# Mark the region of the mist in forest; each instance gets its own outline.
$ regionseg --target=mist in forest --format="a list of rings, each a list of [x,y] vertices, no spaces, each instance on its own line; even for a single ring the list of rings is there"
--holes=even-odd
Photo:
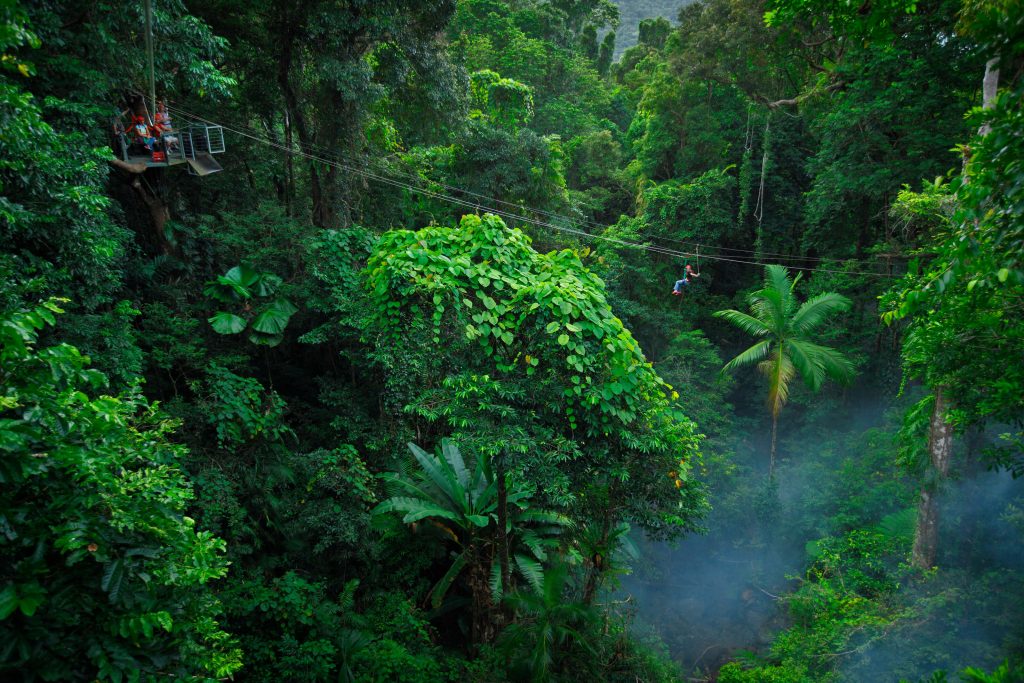
[[[900,588],[899,598],[906,604],[915,604],[915,612],[883,638],[858,640],[851,644],[849,655],[840,658],[842,680],[894,682],[906,679],[915,681],[941,669],[951,674],[969,666],[988,670],[997,667],[1024,636],[1024,610],[1018,598],[1024,591],[1024,552],[1018,540],[1024,528],[1024,479],[1014,480],[1008,472],[981,471],[950,484],[942,498],[939,563],[941,574]],[[949,647],[951,638],[957,646]]]
[[[652,628],[665,642],[673,658],[688,672],[713,673],[740,649],[757,649],[769,645],[776,632],[785,626],[785,614],[778,604],[778,596],[790,589],[785,575],[800,571],[803,550],[779,547],[731,545],[721,539],[694,536],[675,545],[659,543],[644,544],[642,557],[632,575],[623,580],[623,587],[635,605],[638,628]]]
[[[744,650],[766,655],[775,636],[789,624],[783,596],[794,591],[809,562],[807,543],[834,532],[829,518],[844,495],[875,496],[875,508],[880,516],[898,511],[902,502],[885,498],[883,491],[850,493],[840,480],[843,466],[895,468],[894,425],[884,417],[891,403],[865,397],[855,408],[825,408],[788,415],[790,431],[780,440],[783,459],[777,471],[777,489],[772,493],[765,488],[767,440],[758,430],[752,432],[743,450],[750,468],[726,489],[711,492],[712,512],[708,535],[688,537],[676,543],[639,541],[641,555],[621,584],[636,612],[637,629],[657,632],[686,674],[712,679],[720,667]],[[1021,636],[1006,624],[1024,624],[1024,615],[1008,614],[998,599],[1001,590],[1020,590],[1020,586],[1002,586],[1008,574],[995,570],[1024,568],[1024,552],[1016,540],[1024,527],[1024,481],[976,466],[958,480],[949,482],[943,495],[940,557],[941,579],[901,587],[898,594],[908,605],[925,596],[945,606],[906,620],[883,638],[853,642],[848,653],[838,654],[846,681],[916,680],[938,669],[956,671],[968,665],[996,666],[1003,658],[1005,638]],[[952,632],[972,645],[956,656],[940,643]],[[916,503],[916,486],[905,479],[901,489],[906,510]],[[735,485],[746,486],[746,500],[735,498]]]

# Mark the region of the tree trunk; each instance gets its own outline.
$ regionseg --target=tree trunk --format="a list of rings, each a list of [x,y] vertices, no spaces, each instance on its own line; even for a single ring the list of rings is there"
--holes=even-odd
[[[294,163],[292,151],[293,149],[293,137],[291,116],[288,108],[285,106],[284,117],[285,139],[285,144],[289,151],[286,157],[285,180],[285,207],[286,215],[290,218],[294,216],[292,203],[295,189]]]
[[[488,569],[491,563],[484,561],[488,558],[481,557],[481,550],[478,546],[472,552],[467,569],[472,602],[471,631],[471,640],[474,645],[484,644],[493,641],[496,634],[496,630],[493,615],[493,602]]]
[[[935,400],[929,426],[928,448],[930,460],[930,469],[921,488],[912,554],[912,564],[921,569],[928,569],[934,566],[937,554],[939,518],[938,497],[940,485],[948,473],[952,453],[953,431],[946,418],[950,403],[944,387],[938,387],[935,393]]]
[[[497,478],[498,528],[499,558],[501,578],[502,596],[507,596],[511,588],[510,563],[508,533],[508,512],[506,476],[504,464],[504,455],[497,457]]]
[[[277,78],[285,102],[287,119],[290,131],[292,124],[298,134],[300,144],[303,150],[310,152],[314,151],[312,135],[291,80],[292,75],[294,40],[290,18],[287,14],[287,3],[285,3],[285,16],[282,20],[283,30],[281,38],[281,52],[279,56]],[[326,228],[336,227],[331,223],[330,208],[325,205],[325,193],[316,161],[309,159],[310,181],[310,193],[313,207],[312,221],[317,227]],[[289,154],[293,153],[289,148]]]
[[[611,530],[610,526],[611,518],[611,506],[610,502],[605,508],[602,524],[602,536],[594,551],[594,555],[590,558],[590,562],[583,591],[582,600],[585,605],[591,605],[596,595],[600,577],[610,560],[609,556],[614,550],[608,546],[608,537]]]
[[[774,477],[775,458],[776,454],[777,432],[778,414],[773,412],[772,417],[771,446],[770,444],[770,462],[769,477],[770,479]]]
[[[934,567],[937,554],[939,516],[937,497],[939,485],[948,473],[952,451],[952,427],[947,421],[946,416],[949,406],[946,386],[936,388],[934,405],[929,427],[928,448],[931,468],[921,489],[912,555],[912,565],[922,569]],[[999,73],[998,65],[1000,60],[998,56],[987,61],[983,81],[983,108],[988,109],[994,107],[998,89]],[[964,183],[968,182],[968,155],[965,150],[962,172]],[[978,136],[986,136],[991,128],[986,124],[979,128]]]
[[[983,109],[991,109],[994,105],[998,89],[999,75],[999,56],[986,61],[985,72],[983,79]],[[984,136],[988,134],[990,127],[987,123],[982,125],[979,131],[979,136]]]
[[[145,163],[128,163],[116,158],[108,159],[109,163],[115,167],[133,174],[130,185],[140,199],[146,206],[149,212],[152,225],[152,233],[154,240],[164,254],[171,255],[177,254],[177,247],[169,241],[166,234],[166,224],[170,217],[169,207],[156,192],[147,187],[148,183],[144,184],[142,179],[147,170]]]

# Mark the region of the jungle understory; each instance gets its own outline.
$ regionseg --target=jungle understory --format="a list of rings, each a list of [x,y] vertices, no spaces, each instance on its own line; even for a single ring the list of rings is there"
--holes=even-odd
[[[237,0],[0,0],[0,681],[440,682],[1021,683],[1024,677],[1024,8],[1016,0]]]

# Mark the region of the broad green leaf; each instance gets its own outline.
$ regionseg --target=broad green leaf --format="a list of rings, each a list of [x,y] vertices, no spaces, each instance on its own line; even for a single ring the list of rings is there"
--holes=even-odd
[[[124,573],[123,560],[119,558],[107,564],[104,570],[101,580],[101,588],[108,593],[111,603],[117,602],[124,577]]]
[[[242,332],[246,327],[246,321],[239,316],[226,312],[218,312],[208,320],[215,332],[222,334],[236,334]]]
[[[256,283],[256,291],[257,295],[265,297],[270,296],[275,293],[282,283],[282,279],[278,276],[270,273],[265,273],[260,275]]]
[[[284,338],[283,334],[268,334],[254,331],[250,333],[248,339],[252,344],[269,347],[274,347],[281,343]]]
[[[244,264],[230,268],[230,270],[222,277],[230,283],[235,284],[243,288],[247,289],[253,286],[260,279],[260,275],[254,269]]]
[[[21,586],[19,593],[19,610],[26,616],[32,616],[44,601],[46,592],[44,588],[37,582],[33,582],[29,584]]]
[[[481,515],[467,515],[467,519],[476,526],[482,528],[487,527],[490,521],[489,516]]]
[[[18,606],[18,597],[17,592],[13,583],[8,583],[6,587],[0,593],[0,620],[6,619]]]
[[[266,334],[274,335],[281,334],[287,326],[290,318],[298,309],[288,301],[280,298],[274,302],[253,319],[252,326],[253,330]]]

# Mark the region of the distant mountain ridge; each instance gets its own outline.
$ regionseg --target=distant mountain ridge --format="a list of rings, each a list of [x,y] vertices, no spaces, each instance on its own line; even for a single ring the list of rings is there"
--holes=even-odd
[[[680,8],[695,0],[614,0],[619,7],[621,22],[616,32],[616,43],[615,56],[616,60],[626,49],[637,44],[638,40],[638,27],[641,20],[660,16],[669,19],[674,25],[677,21],[677,16]]]

